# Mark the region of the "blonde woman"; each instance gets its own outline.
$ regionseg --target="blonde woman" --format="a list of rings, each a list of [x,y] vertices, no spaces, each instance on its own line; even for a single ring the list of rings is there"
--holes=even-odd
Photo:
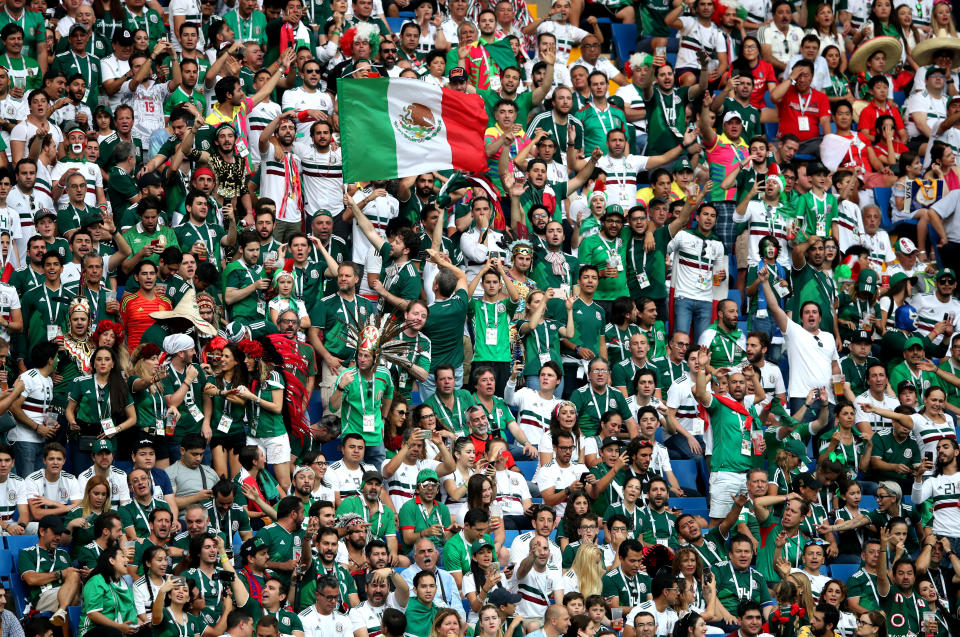
[[[592,595],[599,595],[602,591],[602,578],[605,572],[602,551],[596,544],[586,544],[580,546],[569,571],[565,573],[561,579],[561,587],[564,592],[579,592],[586,598]]]
[[[465,624],[455,610],[449,608],[445,608],[438,611],[433,622],[430,637],[461,637],[465,629]]]
[[[65,517],[66,528],[72,531],[73,539],[71,550],[75,558],[80,548],[91,542],[95,539],[93,529],[96,518],[110,509],[110,485],[106,478],[94,475],[86,483],[81,503],[68,511]]]

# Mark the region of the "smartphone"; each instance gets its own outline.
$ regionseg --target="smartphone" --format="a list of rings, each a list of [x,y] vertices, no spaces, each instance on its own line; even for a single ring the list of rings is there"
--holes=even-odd
[[[587,479],[590,474],[589,472],[585,472],[580,475],[579,480],[581,483],[585,484],[587,483]]]
[[[934,462],[934,452],[932,451],[928,451],[924,453],[924,459],[932,463]]]
[[[159,239],[155,239],[150,242],[151,247],[152,246],[156,246],[159,245]]]
[[[563,18],[562,14],[558,13],[553,13],[548,16],[549,19],[556,22],[560,22],[564,19]]]

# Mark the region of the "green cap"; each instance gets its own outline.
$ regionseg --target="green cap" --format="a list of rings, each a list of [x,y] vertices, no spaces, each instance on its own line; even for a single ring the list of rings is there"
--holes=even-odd
[[[102,213],[98,210],[93,211],[89,211],[83,214],[80,219],[80,227],[83,228],[103,222],[103,218]]]
[[[484,536],[472,543],[470,550],[471,550],[471,555],[476,555],[481,549],[485,548],[489,548],[495,551],[494,544],[488,539]]]
[[[957,277],[955,270],[951,268],[942,268],[937,272],[936,279],[938,280],[943,277],[947,276],[951,277],[956,281]]]
[[[93,455],[103,452],[108,452],[113,453],[114,451],[113,445],[111,440],[107,439],[99,439],[94,442],[92,446],[91,453]]]
[[[877,288],[878,275],[873,269],[865,269],[860,272],[857,282],[857,292],[866,292],[872,294],[876,292]]]
[[[333,214],[329,210],[321,208],[317,210],[314,214],[315,217],[320,216],[329,216],[327,217],[333,218]]]
[[[943,68],[935,65],[927,67],[926,77],[929,77],[936,73],[939,73],[945,76],[949,73]]]
[[[896,273],[890,277],[889,283],[889,287],[892,288],[899,284],[901,282],[905,280],[910,280],[913,285],[917,285],[918,279],[916,276],[909,276],[904,272],[901,271]]]
[[[810,463],[810,460],[807,454],[806,445],[801,441],[794,438],[787,438],[782,445],[783,450],[796,456],[800,459],[802,465],[806,465]]]
[[[693,171],[692,167],[688,159],[684,158],[676,160],[673,165],[673,172],[688,171],[686,170]]]
[[[918,346],[923,348],[923,341],[918,337],[914,336],[906,340],[904,344],[903,348],[904,352],[914,346]]]
[[[439,479],[438,475],[434,469],[425,468],[420,471],[417,475],[417,485],[421,484],[427,481],[433,481],[439,483]]]
[[[616,215],[622,218],[626,216],[625,215],[622,206],[619,204],[609,204],[605,209],[605,211],[601,218],[603,219],[609,216]]]

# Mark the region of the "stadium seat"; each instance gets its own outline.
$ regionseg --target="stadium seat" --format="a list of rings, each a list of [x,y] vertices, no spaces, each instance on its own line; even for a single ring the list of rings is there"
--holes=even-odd
[[[863,495],[860,504],[860,508],[866,510],[872,510],[876,509],[877,505],[877,501],[875,496]]]
[[[401,27],[404,21],[404,18],[400,17],[395,18],[391,17],[386,17],[387,23],[393,33],[399,35]]]
[[[860,567],[858,564],[834,564],[830,566],[831,577],[846,582]]]
[[[520,461],[516,461],[516,465],[527,480],[533,480],[534,475],[538,466],[538,461],[532,460],[522,460]]]
[[[698,491],[697,483],[698,471],[696,461],[692,460],[671,460],[673,472],[677,479],[680,486],[689,488],[695,491]]]
[[[635,24],[621,24],[613,23],[611,25],[613,40],[613,51],[622,68],[623,63],[627,61],[630,55],[635,49],[635,45],[637,37],[637,30]]]
[[[81,606],[69,606],[67,609],[71,630],[71,634],[75,636],[75,637],[79,635],[79,626],[81,618]]]
[[[658,427],[655,431],[655,441],[662,444],[663,442],[663,427]]]
[[[766,135],[768,139],[774,139],[777,137],[779,126],[777,123],[767,123],[764,124]]]
[[[709,514],[709,509],[705,507],[706,508],[698,508],[694,509],[684,510],[684,513],[697,517],[701,517],[708,520],[710,519]]]
[[[881,226],[888,230],[892,229],[889,212],[892,193],[892,188],[882,187],[873,188],[874,194],[874,200],[876,204],[880,209],[881,213]]]
[[[893,99],[895,103],[896,103],[898,107],[902,107],[905,101],[906,97],[905,93],[902,91],[893,91]]]
[[[686,497],[682,498],[670,498],[670,505],[672,506],[686,511],[689,509],[701,509],[708,508],[707,499],[702,497]],[[675,463],[677,461],[671,461]]]
[[[509,548],[513,542],[520,533],[519,531],[515,530],[504,530],[505,537],[504,546]]]

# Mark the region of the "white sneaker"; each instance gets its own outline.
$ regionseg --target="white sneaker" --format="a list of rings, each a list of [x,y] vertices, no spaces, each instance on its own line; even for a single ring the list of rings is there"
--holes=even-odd
[[[51,623],[55,626],[62,626],[67,623],[68,617],[68,612],[64,609],[59,609],[51,616]]]

